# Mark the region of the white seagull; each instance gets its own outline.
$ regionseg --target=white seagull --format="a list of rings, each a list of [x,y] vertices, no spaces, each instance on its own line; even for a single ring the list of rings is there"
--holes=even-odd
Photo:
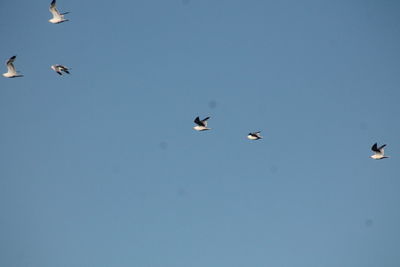
[[[247,138],[251,140],[258,140],[264,138],[260,135],[260,131],[256,132],[253,132],[248,134]]]
[[[67,19],[66,18],[65,20],[64,15],[70,13],[68,12],[60,13],[57,9],[56,4],[56,0],[53,0],[50,5],[50,7],[49,9],[53,16],[53,18],[48,21],[51,23],[56,24],[61,23],[67,21],[69,20]]]
[[[8,78],[23,77],[23,75],[16,71],[16,70],[13,63],[15,61],[16,57],[15,55],[13,56],[7,60],[6,65],[8,70],[7,72],[3,74],[3,76]]]
[[[371,156],[369,156],[373,159],[379,160],[381,159],[388,158],[388,156],[384,156],[384,147],[387,145],[385,144],[379,147],[378,148],[377,143],[375,143],[371,148],[371,149],[375,154]]]
[[[57,73],[60,75],[63,75],[63,72],[69,74],[70,74],[69,70],[70,69],[62,65],[56,64],[57,65],[52,65],[51,68],[52,69]]]
[[[209,130],[212,128],[207,128],[207,120],[211,117],[206,117],[206,118],[202,120],[201,121],[199,117],[196,117],[194,121],[197,125],[192,128],[196,130],[197,131],[202,131]]]

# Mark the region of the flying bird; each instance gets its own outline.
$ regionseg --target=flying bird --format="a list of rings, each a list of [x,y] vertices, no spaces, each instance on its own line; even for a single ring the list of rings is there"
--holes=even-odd
[[[51,23],[56,24],[61,23],[67,21],[69,20],[67,19],[66,18],[65,20],[64,15],[69,13],[71,12],[67,12],[61,13],[59,12],[56,6],[56,0],[53,0],[50,5],[50,7],[49,9],[53,16],[53,18],[48,21]]]
[[[197,125],[192,128],[197,131],[202,131],[209,130],[212,128],[207,128],[207,120],[211,117],[206,117],[206,118],[202,120],[201,121],[199,117],[196,117],[194,121]]]
[[[51,68],[52,69],[57,73],[60,75],[63,75],[63,72],[69,74],[70,74],[69,70],[70,69],[62,65],[56,64],[58,65],[52,65]]]
[[[13,56],[7,60],[6,65],[8,70],[7,72],[3,74],[3,76],[8,78],[23,77],[23,75],[16,71],[16,70],[13,63],[15,61],[16,57],[15,55]]]
[[[371,148],[371,149],[374,153],[374,155],[369,156],[373,159],[379,160],[381,159],[388,158],[388,156],[384,156],[384,147],[387,145],[385,144],[379,147],[378,148],[377,143],[375,143]]]
[[[247,138],[251,140],[258,140],[264,138],[260,135],[260,131],[256,132],[253,132],[248,134]]]

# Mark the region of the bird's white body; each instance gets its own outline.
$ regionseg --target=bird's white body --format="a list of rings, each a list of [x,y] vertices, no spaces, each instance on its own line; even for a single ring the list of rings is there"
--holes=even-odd
[[[251,140],[257,140],[260,139],[256,137],[251,135],[248,135],[247,138]]]
[[[8,73],[3,73],[2,75],[7,78],[11,78],[22,77],[24,76],[20,74],[7,72]]]
[[[197,131],[202,131],[209,130],[212,128],[208,128],[204,126],[202,126],[197,125],[192,128]]]
[[[383,154],[375,154],[369,157],[373,158],[371,159],[376,159],[377,160],[385,158],[388,158],[388,156],[384,156]]]
[[[8,70],[7,72],[2,74],[4,77],[9,78],[23,77],[23,75],[19,74],[16,70],[13,63],[15,61],[16,57],[17,56],[13,56],[7,61],[6,65]]]
[[[61,17],[54,17],[48,21],[51,23],[56,24],[61,23],[67,21],[68,21],[68,19],[64,19],[64,17],[62,14]]]
[[[63,16],[69,12],[61,13],[59,12],[56,6],[56,1],[54,0],[51,3],[50,7],[49,9],[53,16],[53,18],[48,21],[51,23],[56,24],[61,23],[67,21],[69,20],[67,18],[66,20]]]

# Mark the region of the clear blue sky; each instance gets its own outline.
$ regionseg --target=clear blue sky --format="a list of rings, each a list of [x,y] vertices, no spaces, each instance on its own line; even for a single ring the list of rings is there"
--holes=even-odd
[[[21,267],[133,267],[293,267],[400,267],[400,159],[400,111],[400,3],[394,0],[284,1],[229,0],[57,1],[60,11],[70,11],[68,23],[50,25],[49,1],[0,1],[1,62],[17,53],[16,67],[26,76],[18,79],[0,78],[0,266]],[[388,144],[386,152],[391,158],[380,161],[370,159],[370,147],[375,142]],[[210,116],[211,131],[196,133],[192,128],[195,116]],[[59,76],[49,68],[53,64],[63,64],[72,68],[70,76]],[[262,130],[263,140],[252,142],[246,139],[247,132]],[[1,63],[1,74],[7,70]]]

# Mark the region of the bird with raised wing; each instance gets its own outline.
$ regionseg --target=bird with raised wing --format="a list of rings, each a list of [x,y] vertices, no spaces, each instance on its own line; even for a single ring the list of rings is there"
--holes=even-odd
[[[264,138],[260,135],[260,131],[256,132],[252,132],[248,134],[247,138],[251,140],[258,140]]]
[[[206,118],[202,120],[201,121],[199,117],[196,117],[194,121],[197,125],[192,128],[196,130],[197,131],[202,131],[209,130],[212,128],[208,128],[207,125],[207,120],[211,117],[206,117]]]
[[[53,18],[49,20],[50,23],[57,24],[67,21],[69,21],[69,20],[64,18],[64,15],[69,13],[71,12],[67,12],[61,13],[59,12],[56,6],[56,0],[53,0],[50,5],[50,7],[49,9],[53,16]]]
[[[15,67],[13,63],[15,61],[16,57],[15,55],[13,56],[7,60],[6,64],[8,71],[2,75],[5,77],[10,78],[22,77],[24,76],[17,71],[16,71]]]
[[[53,65],[52,64],[51,69],[52,69],[57,73],[60,75],[63,75],[65,73],[70,74],[69,70],[70,69],[65,66],[59,64]]]
[[[388,158],[388,156],[384,156],[384,147],[387,145],[385,144],[381,146],[379,148],[376,142],[371,148],[371,149],[374,153],[374,155],[369,156],[373,159],[379,160],[381,159]]]

